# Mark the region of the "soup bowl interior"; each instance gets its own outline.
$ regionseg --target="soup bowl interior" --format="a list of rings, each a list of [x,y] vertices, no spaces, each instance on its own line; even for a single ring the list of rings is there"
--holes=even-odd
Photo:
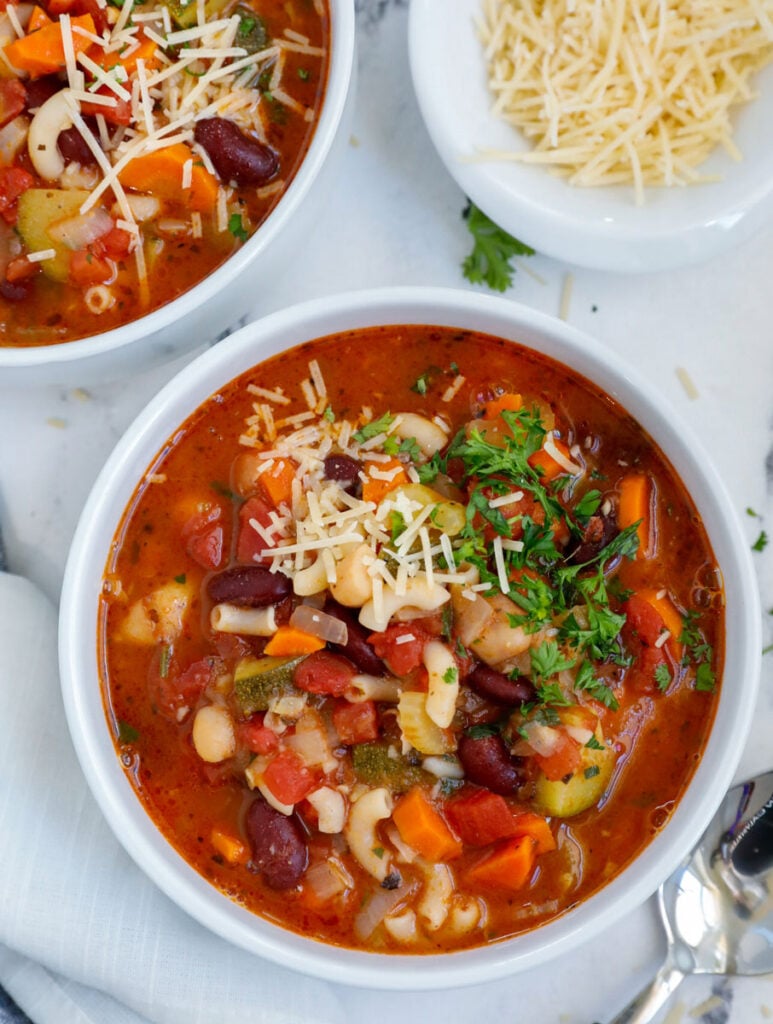
[[[261,292],[269,287],[273,275],[283,273],[299,243],[312,228],[326,190],[332,186],[347,139],[353,99],[352,81],[355,45],[354,8],[352,0],[330,0],[330,50],[328,74],[322,107],[309,145],[283,196],[251,237],[222,264],[182,295],[140,318],[100,334],[63,343],[30,347],[0,346],[0,374],[7,385],[36,386],[44,384],[85,385],[118,378],[167,361],[184,352],[214,341],[224,331],[235,326],[256,304],[256,280],[261,281]]]
[[[96,483],[79,522],[67,566],[61,605],[60,658],[63,693],[69,726],[86,778],[107,820],[129,853],[166,894],[211,930],[242,947],[278,963],[334,981],[381,988],[426,989],[480,982],[530,967],[586,941],[647,898],[695,844],[732,780],[753,711],[758,676],[759,624],[757,591],[748,551],[725,489],[702,449],[653,388],[638,380],[626,365],[587,336],[561,322],[506,301],[459,292],[429,289],[407,289],[349,294],[301,305],[252,323],[190,364],[151,402],[119,443]],[[165,840],[143,808],[122,769],[105,716],[97,653],[97,612],[110,544],[138,483],[166,441],[202,402],[248,368],[303,341],[358,328],[392,324],[426,324],[471,329],[520,343],[576,370],[618,401],[643,426],[671,462],[699,510],[723,578],[726,599],[724,679],[714,722],[703,757],[670,820],[627,868],[585,902],[547,924],[508,940],[459,952],[416,957],[360,952],[328,945],[285,930],[237,905],[210,885]]]

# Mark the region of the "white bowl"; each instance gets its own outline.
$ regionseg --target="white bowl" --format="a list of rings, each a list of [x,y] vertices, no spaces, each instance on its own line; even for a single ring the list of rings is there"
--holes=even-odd
[[[473,21],[481,10],[481,0],[457,0],[451,17],[445,0],[412,0],[409,18],[410,61],[415,91],[427,129],[443,162],[460,187],[495,222],[539,252],[581,266],[618,271],[656,271],[706,260],[755,233],[773,213],[773,134],[768,130],[773,118],[773,66],[766,69],[758,78],[759,97],[734,112],[735,140],[745,158],[740,164],[718,149],[700,169],[705,173],[722,175],[720,182],[682,187],[646,188],[646,204],[636,207],[632,186],[577,188],[540,166],[469,159],[483,148],[522,151],[530,146],[518,130],[492,115],[483,54]]]
[[[338,157],[345,149],[352,103],[355,45],[355,20],[353,0],[329,0],[331,23],[330,65],[322,109],[307,152],[283,197],[251,238],[220,267],[178,298],[143,317],[118,328],[80,340],[53,345],[24,348],[0,347],[0,379],[6,385],[83,385],[115,379],[165,361],[186,350],[214,341],[217,335],[235,324],[255,306],[257,280],[262,288],[289,263],[294,252],[313,228],[320,201],[333,180]]]
[[[167,895],[214,932],[263,957],[328,980],[382,988],[429,989],[484,981],[531,967],[590,938],[642,902],[675,867],[701,835],[732,780],[754,709],[761,645],[757,588],[746,541],[724,488],[701,447],[652,387],[638,380],[617,356],[567,324],[505,300],[450,290],[418,288],[355,293],[302,304],[253,323],[193,361],[157,395],[120,441],[94,486],[77,529],[67,565],[61,603],[60,650],[61,677],[68,722],[85,775],[106,818],[130,854]],[[201,403],[232,379],[264,359],[309,339],[362,327],[400,323],[442,325],[473,329],[522,343],[574,368],[618,400],[647,430],[674,465],[700,511],[724,579],[727,600],[724,680],[715,722],[702,762],[669,823],[621,875],[578,907],[539,929],[504,942],[457,953],[414,957],[365,953],[325,945],[278,927],[238,906],[204,880],[165,840],[140,803],[121,766],[105,716],[97,660],[97,613],[102,579],[112,539],[137,484],[163,444]]]

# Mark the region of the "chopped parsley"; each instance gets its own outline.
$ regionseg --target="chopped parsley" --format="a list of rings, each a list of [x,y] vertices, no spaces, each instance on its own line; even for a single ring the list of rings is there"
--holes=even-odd
[[[118,721],[118,742],[120,746],[130,745],[136,743],[139,738],[139,733],[137,729],[124,721]]]
[[[228,225],[228,229],[231,234],[241,242],[246,242],[249,237],[249,233],[244,226],[241,214],[237,213],[230,214]]]
[[[601,750],[605,749],[604,745],[597,739],[595,735],[592,735],[585,745],[587,749],[597,750]]]
[[[672,675],[667,665],[664,661],[656,667],[654,673],[654,679],[660,692],[666,692],[672,681]]]
[[[766,548],[769,539],[766,531],[762,530],[757,539],[752,546],[752,551],[761,552]]]
[[[371,422],[365,425],[353,434],[353,438],[358,444],[362,444],[368,440],[378,436],[380,434],[386,432],[394,421],[395,417],[391,413],[387,412],[378,419]]]
[[[484,213],[470,201],[463,214],[468,229],[474,238],[474,246],[472,252],[467,256],[462,265],[463,274],[471,283],[488,285],[492,290],[503,292],[512,284],[514,269],[511,260],[515,255],[528,256],[534,255],[534,250],[499,227]]]
[[[444,683],[450,685],[455,684],[458,680],[458,669],[455,667],[448,667],[442,677]]]
[[[297,73],[299,78],[303,81],[308,81],[310,77],[310,73],[307,69],[303,68],[299,68]]]
[[[175,582],[182,585],[186,583],[186,574],[182,573],[174,577]]]
[[[597,490],[588,490],[580,499],[574,508],[575,515],[581,518],[586,519],[590,518],[598,509],[602,500],[601,492]]]
[[[584,776],[586,779],[590,779],[600,774],[600,767],[597,765],[593,765],[584,769]]]
[[[325,409],[323,413],[323,417],[327,422],[332,423],[335,421],[335,415],[330,404]]]

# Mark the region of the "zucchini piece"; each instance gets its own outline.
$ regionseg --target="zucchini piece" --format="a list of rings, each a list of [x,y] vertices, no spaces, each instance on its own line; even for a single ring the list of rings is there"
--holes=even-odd
[[[536,782],[535,800],[537,805],[546,815],[564,818],[576,815],[596,804],[600,799],[609,783],[615,764],[615,754],[611,747],[603,745],[601,749],[584,747],[582,751],[582,763],[575,773],[566,781],[562,780],[554,781],[548,780],[544,774],[540,772]],[[604,744],[603,734],[598,727],[595,734],[598,743]]]
[[[51,279],[60,282],[67,282],[69,275],[70,250],[63,243],[50,238],[48,228],[58,221],[77,216],[81,206],[89,196],[89,191],[77,189],[68,190],[54,189],[28,189],[18,198],[18,212],[17,229],[28,251],[35,252],[51,249],[56,250],[56,258],[41,261],[42,272]]]
[[[380,742],[353,745],[352,750],[352,766],[358,781],[376,787],[385,787],[394,793],[402,793],[425,780],[438,781],[416,765],[412,765],[403,755],[394,756],[388,744]]]
[[[196,24],[197,16],[197,5],[196,0],[163,0],[177,26],[182,29],[191,28]],[[215,20],[230,2],[230,0],[208,0],[205,4],[205,14],[207,22]]]
[[[234,45],[245,48],[249,54],[260,52],[266,48],[269,42],[269,36],[265,20],[251,8],[241,5],[236,7],[232,13],[238,15],[240,19],[235,38]]]
[[[279,657],[243,658],[237,664],[234,675],[234,694],[241,711],[246,715],[269,708],[271,701],[280,696],[297,695],[301,693],[293,684],[294,670],[306,656],[297,657]]]

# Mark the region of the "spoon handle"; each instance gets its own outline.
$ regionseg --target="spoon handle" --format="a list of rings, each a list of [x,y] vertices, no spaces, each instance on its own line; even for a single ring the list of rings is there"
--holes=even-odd
[[[655,1015],[663,1006],[684,978],[684,973],[667,960],[659,970],[651,982],[617,1015],[608,1024],[649,1024],[653,1019]]]

